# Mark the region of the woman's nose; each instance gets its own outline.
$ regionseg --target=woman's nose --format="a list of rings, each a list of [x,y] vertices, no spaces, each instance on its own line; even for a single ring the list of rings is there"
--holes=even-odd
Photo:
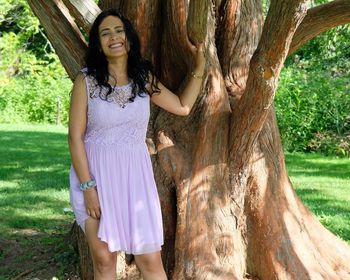
[[[121,37],[121,34],[117,33],[119,32],[113,31],[115,32],[111,32],[110,37],[110,38],[114,38]]]

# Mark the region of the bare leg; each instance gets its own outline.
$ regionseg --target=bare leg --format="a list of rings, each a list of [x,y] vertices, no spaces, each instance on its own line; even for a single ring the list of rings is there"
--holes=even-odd
[[[85,223],[85,232],[87,240],[92,257],[94,269],[94,279],[99,280],[116,280],[116,263],[117,259],[116,257],[116,253],[111,253],[108,249],[107,244],[99,239],[97,235],[98,231],[99,224],[99,220],[94,219],[92,218],[88,218]]]
[[[139,255],[135,255],[135,261],[142,274],[144,280],[166,280],[167,278],[163,266],[160,252],[156,252],[154,253],[145,254]]]

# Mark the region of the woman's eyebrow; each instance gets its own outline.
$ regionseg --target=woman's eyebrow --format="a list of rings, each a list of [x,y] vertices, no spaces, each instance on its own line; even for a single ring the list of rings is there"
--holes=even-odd
[[[107,27],[105,29],[104,27],[101,31],[100,29],[100,33],[104,31],[107,31],[111,29],[112,28]],[[115,26],[114,25],[113,29],[119,28],[123,28],[123,26],[119,25]]]

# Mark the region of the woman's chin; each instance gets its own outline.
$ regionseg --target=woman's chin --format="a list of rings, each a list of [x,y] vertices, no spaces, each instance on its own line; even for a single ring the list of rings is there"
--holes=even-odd
[[[127,53],[124,51],[113,51],[115,52],[110,52],[107,54],[106,55],[107,59],[115,59],[120,58],[127,57]]]

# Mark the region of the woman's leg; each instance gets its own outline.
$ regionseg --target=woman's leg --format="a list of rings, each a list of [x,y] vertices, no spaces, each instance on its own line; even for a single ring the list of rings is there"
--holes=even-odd
[[[85,223],[85,232],[87,240],[92,257],[94,269],[94,280],[107,280],[111,279],[116,280],[116,253],[111,253],[108,249],[107,244],[99,239],[97,235],[99,226],[99,220],[94,219],[92,218],[88,218]]]
[[[139,255],[135,255],[135,261],[142,274],[144,280],[166,280],[167,278],[163,266],[160,252],[156,252],[154,253],[145,254]]]

